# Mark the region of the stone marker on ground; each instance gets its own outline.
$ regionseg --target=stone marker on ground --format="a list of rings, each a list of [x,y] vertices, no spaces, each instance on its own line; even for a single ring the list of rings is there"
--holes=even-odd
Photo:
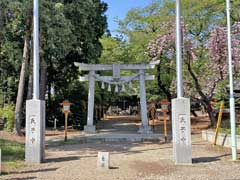
[[[173,158],[176,164],[192,164],[191,135],[190,111],[190,100],[187,98],[177,98],[172,100],[172,122],[173,142]]]
[[[26,135],[25,154],[25,158],[27,163],[42,163],[44,159],[45,141],[45,133],[44,135],[45,129],[45,101],[37,100],[28,100],[26,104]]]
[[[109,169],[110,165],[110,161],[109,152],[98,152],[98,156],[97,167],[100,168]]]

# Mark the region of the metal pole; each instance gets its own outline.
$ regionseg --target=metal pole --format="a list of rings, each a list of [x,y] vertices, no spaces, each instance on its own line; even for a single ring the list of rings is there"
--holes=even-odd
[[[34,45],[33,54],[33,99],[39,99],[39,2],[38,0],[34,0],[33,18],[34,25],[33,30],[33,40]]]
[[[177,96],[178,98],[183,97],[183,91],[182,74],[182,41],[181,24],[181,9],[180,11],[181,5],[180,0],[176,0],[176,62],[177,80]]]
[[[237,148],[236,141],[236,132],[235,115],[235,104],[233,88],[233,80],[232,63],[232,53],[231,48],[232,50],[231,43],[231,31],[230,14],[230,0],[226,0],[227,21],[227,28],[228,34],[227,32],[228,40],[228,54],[229,72],[229,77],[230,95],[230,114],[231,130],[231,134],[232,152],[232,160],[237,160],[237,151],[236,146]]]

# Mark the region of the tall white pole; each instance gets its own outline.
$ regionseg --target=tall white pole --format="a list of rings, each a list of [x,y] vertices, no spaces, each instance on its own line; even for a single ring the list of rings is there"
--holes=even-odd
[[[178,98],[183,97],[183,91],[182,74],[182,41],[181,24],[181,4],[180,0],[176,0],[176,51],[177,65],[176,70],[177,68],[177,96]]]
[[[33,99],[31,100],[27,100],[26,105],[26,130],[25,153],[25,161],[29,164],[36,164],[44,162],[45,154],[45,114],[46,110],[45,105],[45,101],[43,100],[39,100],[39,1],[37,0],[33,0],[33,27],[34,25],[33,32]]]
[[[231,32],[230,12],[230,0],[226,0],[227,22],[227,28],[228,34],[227,32],[228,40],[228,54],[229,72],[229,78],[230,96],[230,114],[231,130],[231,134],[232,152],[232,160],[237,160],[237,149],[236,136],[236,132],[235,115],[235,102],[233,88],[233,80],[232,63],[232,57]]]
[[[34,45],[33,54],[33,99],[39,99],[39,2],[38,0],[34,0],[33,18],[34,25],[33,30],[33,41]]]
[[[183,92],[182,69],[182,41],[181,18],[181,0],[176,0],[176,64],[177,86],[177,98],[173,99],[171,104],[172,110],[172,120],[173,154],[173,158],[176,164],[192,164],[192,158],[191,137],[191,133],[190,110],[190,99],[188,98],[184,98],[183,96]]]

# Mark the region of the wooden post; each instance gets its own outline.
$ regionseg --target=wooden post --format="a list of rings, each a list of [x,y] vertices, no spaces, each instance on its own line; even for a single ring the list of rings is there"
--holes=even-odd
[[[222,119],[222,117],[224,106],[224,101],[221,101],[220,108],[220,110],[218,116],[217,126],[216,127],[214,140],[213,145],[216,145],[217,139],[218,134]]]
[[[161,101],[161,108],[164,115],[164,129],[165,143],[167,143],[167,119],[168,105],[169,104],[168,100],[164,99]]]
[[[65,113],[65,130],[64,134],[65,138],[64,141],[66,142],[67,141],[67,137],[68,123],[68,113]]]
[[[65,128],[64,133],[64,138],[65,136],[64,140],[66,143],[67,139],[67,131],[68,127],[67,129],[68,125],[68,121],[67,123],[68,119],[68,115],[70,112],[70,108],[71,104],[68,100],[64,100],[61,104],[63,107],[63,112],[65,115],[65,126],[64,130]]]
[[[167,141],[167,112],[166,111],[162,112],[164,113],[164,132],[165,140],[165,144]]]

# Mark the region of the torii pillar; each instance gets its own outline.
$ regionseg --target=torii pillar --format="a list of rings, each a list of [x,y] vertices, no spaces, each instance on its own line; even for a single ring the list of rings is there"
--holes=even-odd
[[[88,79],[89,83],[89,87],[88,100],[88,109],[87,120],[87,124],[88,125],[84,126],[84,131],[88,133],[94,133],[96,130],[96,128],[93,121],[94,117],[94,104],[95,88],[95,80],[94,76],[95,72],[91,70],[89,73],[89,81]]]
[[[140,69],[139,72],[140,75],[139,76],[140,92],[140,101],[141,113],[142,125],[139,130],[140,133],[152,133],[151,128],[148,123],[147,110],[146,101],[146,97],[145,80],[145,71],[142,69]]]
[[[146,97],[145,80],[154,80],[154,75],[145,75],[145,70],[148,69],[152,69],[156,66],[153,64],[132,64],[128,65],[124,64],[115,64],[109,65],[91,64],[75,63],[75,65],[79,67],[79,70],[85,71],[89,71],[89,75],[82,77],[80,77],[80,81],[89,81],[88,105],[87,125],[83,127],[86,133],[94,133],[96,130],[96,128],[93,121],[94,117],[94,97],[95,85],[95,81],[111,82],[118,81],[126,82],[134,80],[139,80],[140,90],[140,98],[141,112],[141,116],[142,124],[138,132],[143,133],[152,133],[151,128],[148,123],[147,110],[146,101]],[[120,76],[120,70],[136,70],[140,72],[136,75],[128,76]],[[101,76],[97,74],[95,74],[95,71],[108,71],[110,70],[114,71],[113,72],[113,76]]]

